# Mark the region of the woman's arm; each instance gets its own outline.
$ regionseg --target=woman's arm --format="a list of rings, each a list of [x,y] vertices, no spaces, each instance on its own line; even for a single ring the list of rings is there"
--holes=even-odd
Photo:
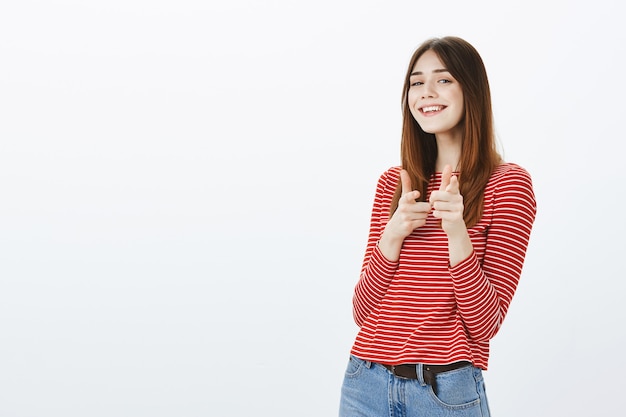
[[[360,327],[372,310],[380,301],[386,292],[389,284],[398,266],[398,262],[390,261],[383,256],[378,247],[378,242],[382,234],[388,215],[388,210],[393,194],[392,184],[397,183],[399,169],[392,168],[381,175],[377,184],[372,210],[368,239],[363,262],[359,279],[356,285],[353,298],[353,313],[356,324]]]
[[[368,242],[360,277],[355,289],[355,294],[353,299],[355,323],[360,326],[371,312],[380,302],[386,293],[389,286],[398,267],[398,262],[404,239],[416,229],[424,225],[431,210],[431,205],[427,202],[416,202],[420,192],[412,190],[410,178],[406,172],[397,168],[392,168],[381,176],[378,182],[375,200],[373,205]],[[402,191],[397,210],[389,219],[389,209],[399,179],[401,181]]]
[[[475,340],[488,340],[496,334],[504,319],[520,278],[527,247],[536,212],[536,206],[531,179],[528,173],[519,166],[511,169],[501,177],[495,185],[494,196],[493,218],[489,227],[483,262],[481,264],[474,251],[466,228],[460,226],[456,223],[443,223],[445,215],[439,214],[442,219],[442,225],[448,234],[450,263],[450,273],[452,277],[458,309],[470,336]],[[454,192],[454,178],[449,185]],[[435,203],[435,215],[437,216],[437,203]]]

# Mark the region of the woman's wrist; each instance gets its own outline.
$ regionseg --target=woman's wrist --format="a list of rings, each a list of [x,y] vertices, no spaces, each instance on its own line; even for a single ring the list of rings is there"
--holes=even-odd
[[[448,234],[448,246],[450,266],[453,267],[469,257],[473,252],[473,245],[466,228],[462,228],[464,229],[454,234]]]
[[[385,228],[378,243],[378,247],[381,253],[385,258],[391,262],[397,262],[399,259],[400,252],[404,241],[404,237],[396,236],[389,232]]]

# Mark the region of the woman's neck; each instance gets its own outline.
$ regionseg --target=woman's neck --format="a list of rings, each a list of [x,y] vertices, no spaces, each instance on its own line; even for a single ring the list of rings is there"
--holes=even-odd
[[[437,137],[438,152],[435,166],[436,172],[442,172],[446,165],[450,165],[454,172],[458,171],[461,153],[461,142],[460,138],[442,137]]]
[[[450,165],[454,172],[458,171],[461,153],[463,132],[461,124],[456,126],[456,127],[448,131],[435,134],[438,150],[435,168],[437,172],[442,172],[446,165]]]

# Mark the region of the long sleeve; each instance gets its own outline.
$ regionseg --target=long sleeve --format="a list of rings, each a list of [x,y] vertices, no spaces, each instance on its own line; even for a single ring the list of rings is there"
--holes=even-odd
[[[369,235],[359,280],[355,288],[353,300],[353,312],[355,321],[359,327],[380,301],[385,294],[398,266],[398,262],[391,262],[384,257],[378,248],[377,244],[388,219],[388,213],[392,197],[399,178],[399,169],[392,168],[381,175],[377,184],[375,196],[372,210]]]
[[[502,324],[520,279],[526,251],[536,212],[536,203],[529,174],[519,166],[505,172],[485,199],[491,205],[489,214],[491,218],[484,247],[478,244],[478,249],[467,259],[449,270],[453,280],[456,302],[462,319],[471,338],[478,341],[491,339],[497,332]],[[476,251],[481,252],[482,266]]]

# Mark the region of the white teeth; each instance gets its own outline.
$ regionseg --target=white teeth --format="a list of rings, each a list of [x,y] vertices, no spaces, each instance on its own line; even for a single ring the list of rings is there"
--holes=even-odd
[[[422,111],[426,113],[427,112],[431,112],[438,111],[442,109],[442,106],[428,106],[423,108],[422,107]]]

